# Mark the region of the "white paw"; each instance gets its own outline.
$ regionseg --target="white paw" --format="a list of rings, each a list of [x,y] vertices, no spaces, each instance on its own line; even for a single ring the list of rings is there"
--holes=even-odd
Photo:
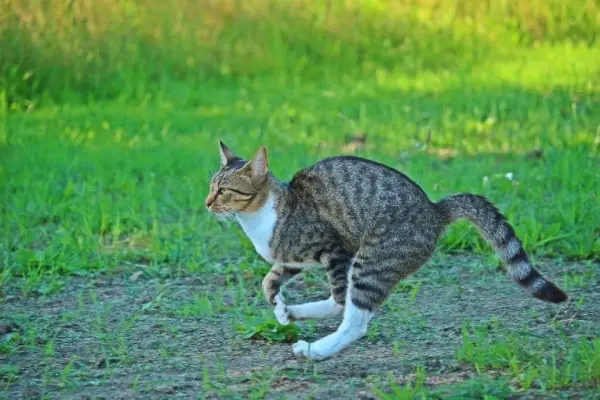
[[[300,340],[292,345],[292,349],[294,356],[298,359],[306,359],[308,358],[309,350],[309,345],[310,344],[305,341]]]
[[[289,311],[286,305],[283,300],[282,296],[278,294],[275,299],[275,304],[274,313],[277,320],[280,324],[284,325],[288,325],[290,321]]]
[[[292,345],[292,350],[295,357],[300,360],[305,359],[315,361],[319,361],[324,359],[327,357],[324,357],[315,352],[314,344],[309,343],[301,340]]]

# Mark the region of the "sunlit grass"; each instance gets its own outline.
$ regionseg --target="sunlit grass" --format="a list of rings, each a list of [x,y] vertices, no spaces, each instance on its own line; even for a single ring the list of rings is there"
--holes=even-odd
[[[512,55],[517,48],[526,49],[545,44],[572,43],[593,47],[599,32],[598,18],[600,6],[593,0],[563,1],[473,0],[392,0],[327,2],[315,0],[296,0],[283,2],[272,0],[242,0],[157,2],[152,0],[91,0],[39,2],[28,0],[0,2],[0,92],[5,92],[10,102],[26,106],[43,102],[87,102],[110,98],[149,99],[164,91],[174,82],[183,82],[192,91],[202,91],[207,80],[224,80],[254,78],[261,76],[295,79],[328,79],[343,76],[364,78],[397,70],[415,74],[425,71],[437,71],[469,68],[495,61],[498,54]],[[558,56],[551,63],[581,64],[580,54],[571,52],[571,57]],[[509,79],[519,75],[507,71]]]
[[[366,135],[366,145],[357,153],[399,168],[424,187],[434,201],[450,193],[466,191],[487,195],[507,216],[532,255],[564,255],[576,258],[596,258],[600,253],[600,241],[597,236],[599,179],[598,174],[598,114],[591,111],[596,104],[592,93],[553,89],[550,94],[514,88],[468,86],[431,96],[424,92],[389,91],[375,83],[358,92],[344,85],[307,85],[295,90],[257,81],[248,86],[216,88],[215,102],[179,110],[166,104],[48,107],[34,113],[12,112],[6,118],[9,144],[2,149],[3,233],[0,247],[7,267],[13,274],[31,277],[34,288],[47,275],[78,274],[124,266],[124,262],[177,266],[184,272],[189,262],[211,264],[224,257],[246,257],[246,240],[235,228],[223,229],[203,208],[210,171],[218,167],[217,140],[222,139],[242,156],[249,156],[262,144],[268,145],[273,172],[283,180],[290,179],[297,170],[325,156],[353,152],[347,144],[351,135]],[[463,222],[452,227],[441,243],[446,250],[491,251],[471,226]],[[322,95],[332,90],[337,96]]]
[[[352,152],[384,162],[409,174],[436,200],[452,192],[467,191],[486,195],[505,212],[529,251],[536,255],[564,255],[576,258],[597,258],[600,253],[598,234],[598,158],[600,114],[599,50],[592,45],[597,29],[588,22],[599,10],[590,2],[559,7],[554,2],[537,2],[537,9],[511,1],[467,2],[346,2],[344,6],[305,0],[283,4],[268,2],[200,2],[207,7],[192,17],[189,11],[200,3],[182,2],[178,8],[141,7],[147,3],[106,0],[102,2],[52,2],[43,6],[25,1],[3,3],[0,69],[2,80],[0,95],[1,185],[4,192],[0,249],[6,261],[4,277],[25,276],[32,291],[47,278],[120,267],[126,262],[179,266],[210,264],[221,257],[246,255],[247,239],[219,226],[204,210],[203,203],[210,171],[218,167],[215,144],[219,138],[246,157],[260,145],[267,144],[274,173],[286,181],[299,169],[326,156]],[[490,250],[468,224],[456,224],[441,243],[445,251],[470,250],[485,252]],[[264,53],[244,54],[246,41],[253,41]],[[367,139],[359,146],[350,143],[353,136]],[[45,291],[61,285],[47,282]],[[346,29],[360,22],[361,30]],[[512,24],[500,23],[508,14]]]

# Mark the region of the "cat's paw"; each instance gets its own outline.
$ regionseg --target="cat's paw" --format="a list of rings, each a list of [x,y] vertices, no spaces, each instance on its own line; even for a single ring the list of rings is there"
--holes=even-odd
[[[300,340],[292,345],[292,351],[294,355],[297,359],[306,359],[308,358],[309,350],[309,343],[305,341]]]
[[[305,341],[300,340],[292,345],[292,350],[295,357],[300,360],[304,359],[314,361],[320,361],[325,359],[326,357],[319,355],[315,348],[314,343],[312,344]]]
[[[288,308],[284,302],[283,298],[279,293],[274,300],[275,304],[274,313],[277,320],[280,324],[284,325],[288,325],[290,322],[290,316]]]

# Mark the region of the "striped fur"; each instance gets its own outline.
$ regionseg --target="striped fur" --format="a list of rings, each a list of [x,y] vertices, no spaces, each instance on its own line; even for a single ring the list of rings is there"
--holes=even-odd
[[[220,146],[221,168],[212,178],[205,206],[214,214],[234,218],[251,240],[259,254],[274,266],[262,282],[265,296],[275,307],[277,319],[284,324],[294,319],[323,318],[344,309],[344,320],[336,332],[310,345],[302,341],[293,346],[296,356],[319,360],[333,355],[363,335],[369,320],[401,279],[418,270],[432,255],[439,239],[449,224],[458,219],[465,218],[472,222],[495,249],[505,263],[512,278],[541,300],[557,303],[567,300],[567,296],[551,282],[545,279],[534,269],[513,229],[496,207],[483,197],[470,194],[461,194],[447,197],[434,204],[418,185],[399,171],[379,163],[358,157],[343,156],[327,158],[296,173],[290,182],[284,183],[277,180],[269,170],[266,150],[263,146],[250,161],[246,161],[235,155],[221,142]],[[306,266],[321,264],[327,272],[331,291],[328,301],[286,307],[280,294],[281,286]]]
[[[521,286],[529,291],[537,298],[548,302],[559,303],[567,300],[567,295],[553,283],[542,276],[538,271],[534,269],[527,255],[513,229],[504,216],[492,203],[482,196],[470,194],[457,194],[443,199],[437,204],[438,208],[446,218],[448,224],[458,219],[467,219],[475,225],[487,241],[491,244],[505,264],[511,277]]]

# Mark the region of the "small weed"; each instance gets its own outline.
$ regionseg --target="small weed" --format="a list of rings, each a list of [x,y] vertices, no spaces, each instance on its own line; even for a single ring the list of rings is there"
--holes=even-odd
[[[416,287],[420,287],[420,281],[401,280],[398,284],[395,289],[395,292],[403,292],[412,293],[412,292]]]
[[[8,284],[10,280],[12,280],[14,273],[10,268],[3,268],[0,272],[0,302],[2,301],[3,293],[3,288],[5,288]]]
[[[0,343],[0,354],[10,354],[16,350],[17,346],[21,344],[22,338],[19,332],[10,332],[3,337]]]
[[[595,283],[596,281],[596,271],[590,268],[580,273],[569,273],[563,275],[563,287],[565,291],[572,289],[584,288]]]
[[[109,326],[108,318],[111,314],[111,305],[107,303],[102,303],[98,301],[96,294],[93,291],[90,296],[95,308],[94,322],[95,334],[100,342],[102,352],[107,360],[115,358],[125,363],[128,359],[127,355],[128,351],[128,334],[134,326],[143,311],[140,310],[127,317],[122,318],[116,326]]]
[[[36,293],[38,288],[41,287],[43,280],[43,275],[39,269],[34,268],[30,268],[26,276],[26,277],[21,286],[21,289],[24,295],[27,296]]]
[[[418,367],[414,379],[402,385],[397,384],[388,378],[390,390],[385,392],[378,388],[373,391],[378,394],[378,398],[384,400],[403,400],[436,399],[460,400],[465,399],[497,400],[507,398],[513,391],[508,381],[504,377],[494,378],[483,375],[478,376],[458,383],[430,388],[424,386],[426,379],[426,374],[423,367]]]
[[[23,333],[23,343],[30,349],[36,349],[41,341],[43,343],[43,339],[40,337],[40,333],[37,326],[31,324],[27,325]]]
[[[61,290],[64,286],[64,280],[58,279],[55,275],[54,277],[44,279],[36,289],[37,293],[44,296],[54,293],[56,293]]]
[[[141,312],[148,312],[153,311],[160,308],[162,299],[164,295],[165,291],[161,291],[156,297],[149,301],[143,304],[140,309]]]
[[[213,311],[213,305],[209,296],[196,294],[191,302],[185,304],[181,306],[181,308],[176,311],[176,314],[184,318],[187,318],[199,316],[212,316],[214,312]]]
[[[399,357],[401,353],[402,349],[406,344],[406,342],[402,342],[402,343],[398,341],[394,341],[393,346],[393,353],[394,357]]]
[[[379,399],[386,400],[401,400],[426,399],[426,393],[423,387],[423,385],[427,377],[425,369],[423,366],[418,366],[415,372],[415,378],[401,386],[392,381],[389,384],[391,393],[387,393],[378,388],[374,388],[374,392],[377,394]]]
[[[56,354],[54,346],[54,341],[50,341],[44,345],[44,357],[48,357],[48,358],[52,357]]]
[[[15,380],[19,373],[19,369],[16,365],[6,364],[4,365],[0,365],[0,379],[6,382],[10,383]]]
[[[577,300],[575,303],[575,306],[578,310],[582,306],[585,300],[585,296],[583,295],[581,295]]]
[[[271,368],[261,368],[263,369],[256,370],[252,372],[251,381],[248,396],[249,399],[263,399],[267,395],[271,388],[272,383],[277,375],[276,371]]]
[[[368,326],[367,334],[366,335],[367,339],[372,340],[374,340],[380,333],[380,328],[379,324],[374,321]]]
[[[480,375],[459,383],[439,388],[431,391],[429,398],[453,400],[472,399],[493,400],[497,400],[509,398],[513,391],[508,380],[502,377],[497,377],[493,378],[485,375]]]
[[[207,392],[211,389],[211,382],[209,372],[207,368],[205,366],[202,370],[202,381],[203,389],[206,393]]]
[[[140,375],[136,375],[134,379],[132,381],[130,385],[131,390],[135,393],[136,392],[138,392],[139,388]]]
[[[414,286],[410,291],[410,295],[409,297],[411,305],[416,299],[416,297],[421,286],[421,282],[417,282]]]
[[[61,388],[65,388],[72,385],[73,384],[72,380],[73,368],[73,361],[69,360],[65,366],[61,371],[59,375],[59,385]]]
[[[256,318],[246,323],[246,325],[238,325],[237,329],[241,333],[243,338],[246,339],[265,340],[269,342],[288,342],[288,343],[296,341],[299,336],[300,331],[296,325],[292,323],[286,325],[282,325],[272,318],[270,319]]]

